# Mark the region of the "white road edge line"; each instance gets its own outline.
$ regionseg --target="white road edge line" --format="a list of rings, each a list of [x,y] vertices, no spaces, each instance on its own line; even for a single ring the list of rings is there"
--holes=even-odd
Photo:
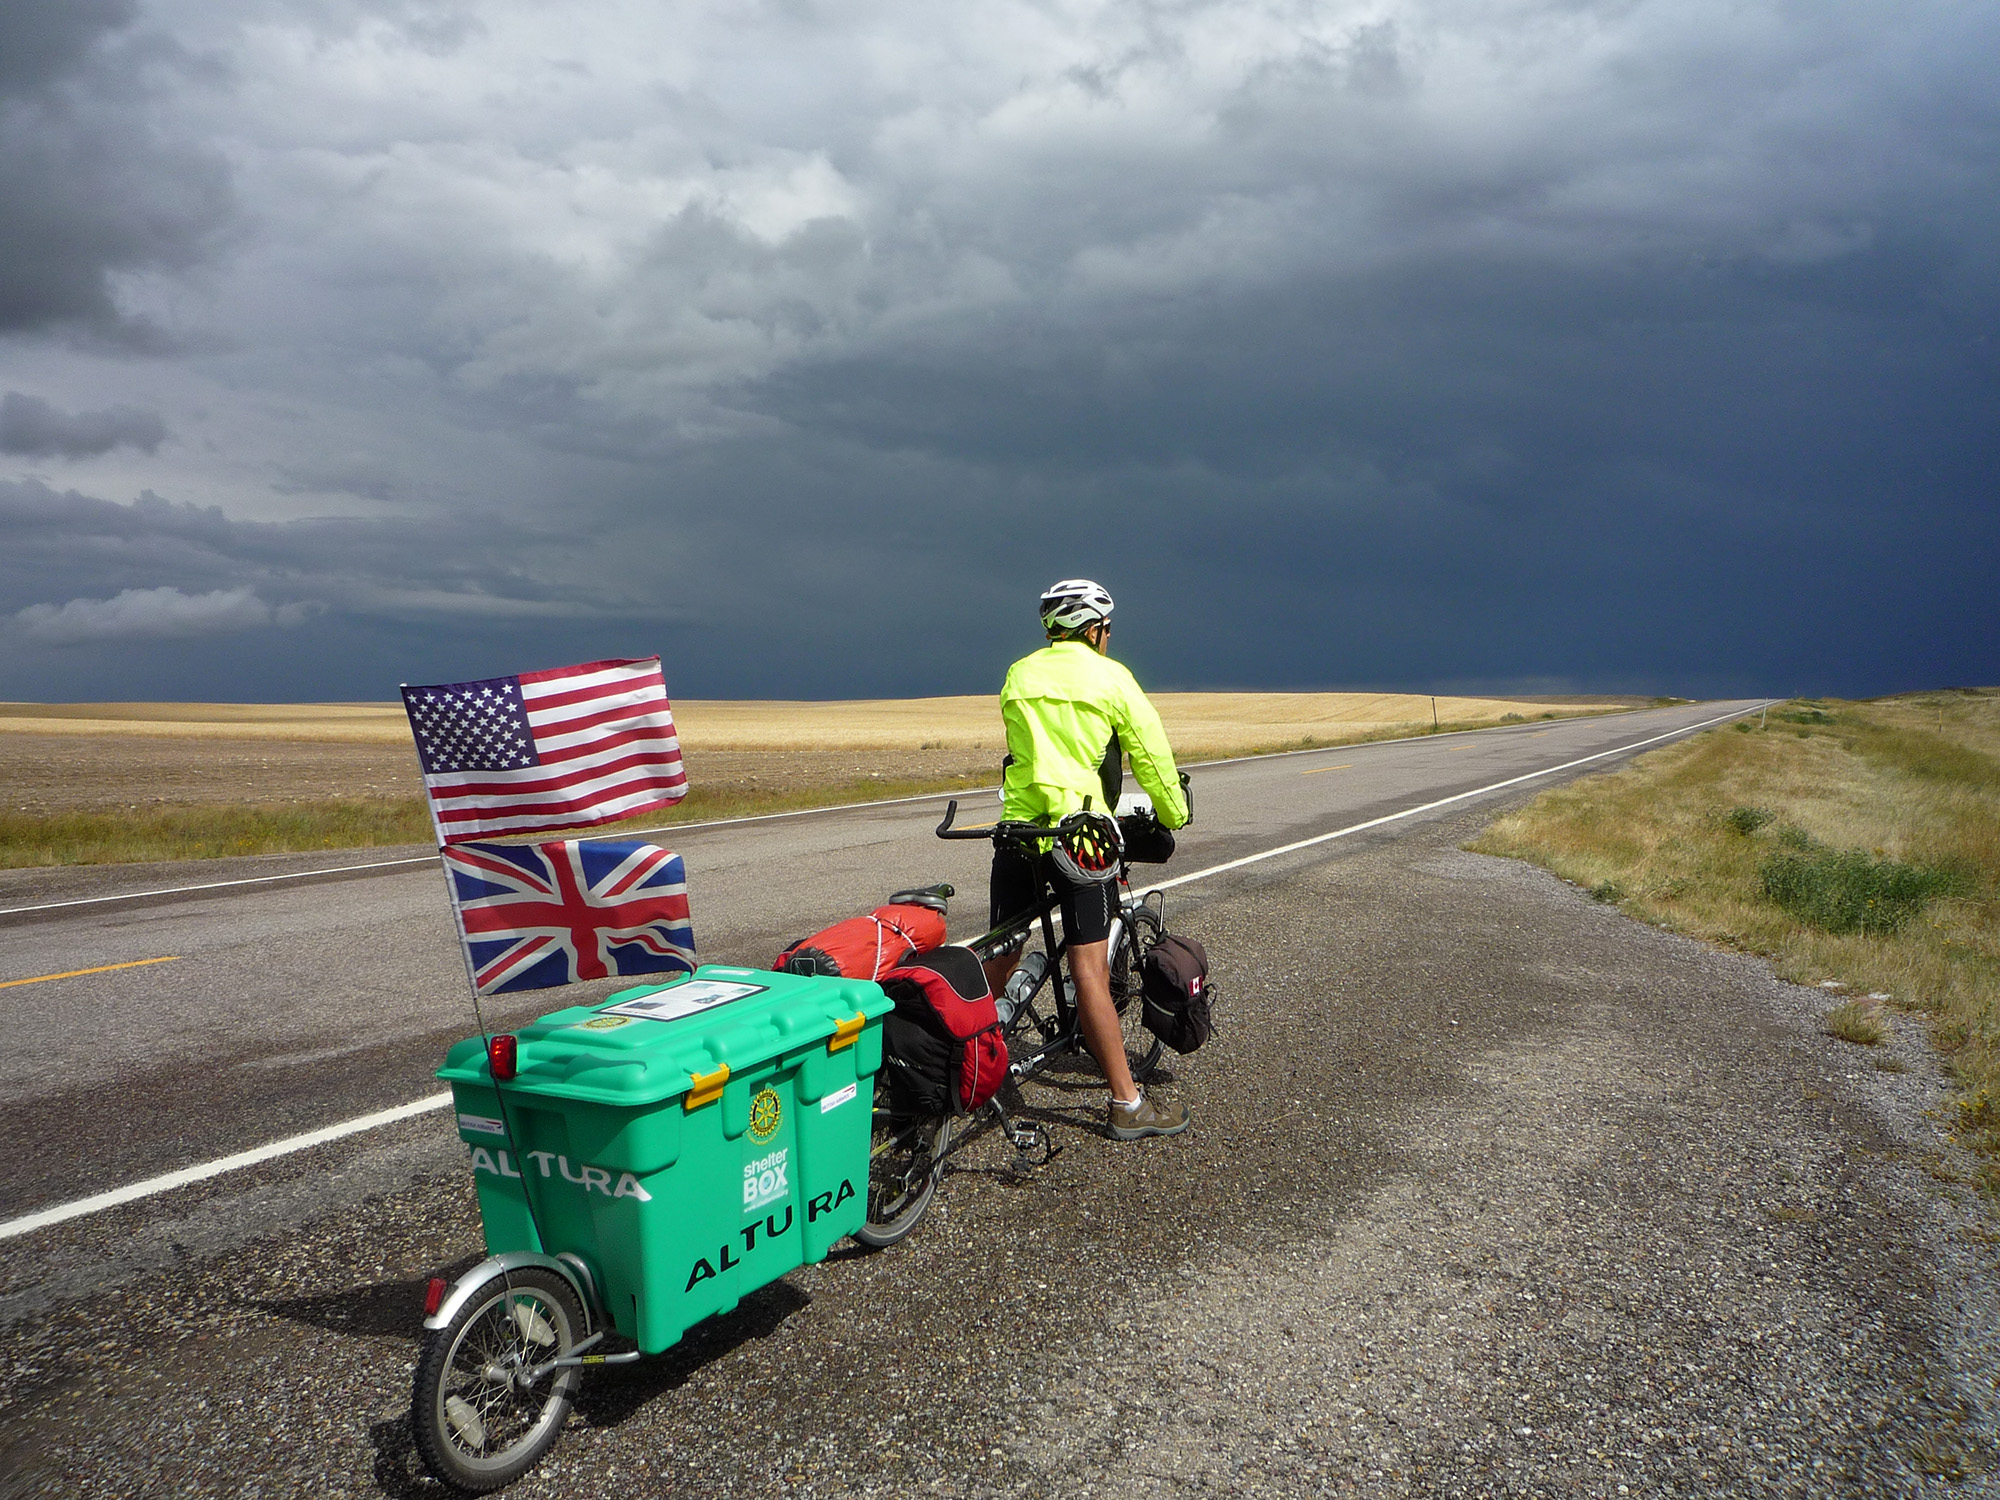
[[[160,1176],[0,1223],[0,1241],[85,1215],[169,1191],[348,1136],[448,1107],[453,1096],[443,1093]],[[1536,779],[1697,731],[1755,711],[1756,705],[1605,751],[1458,794],[1331,832],[1230,861],[1145,888],[1163,891]],[[930,800],[919,796],[895,801]]]
[[[189,886],[123,893],[0,910],[0,917],[160,896],[183,894],[396,867],[428,864],[437,856],[429,854],[379,862],[317,869]],[[788,810],[781,812],[633,830],[620,830],[620,836],[678,832],[826,813],[938,800],[998,789],[994,787],[982,787],[867,802]]]
[[[453,1099],[448,1091],[317,1130],[275,1141],[226,1157],[134,1183],[0,1223],[0,1241],[72,1219],[179,1188],[312,1147],[448,1107]]]
[[[136,900],[148,897],[192,893],[238,886],[272,883],[318,876],[386,868],[427,862],[432,856],[408,858],[351,866],[327,868],[181,887],[132,892],[0,910],[0,917],[118,901]]]

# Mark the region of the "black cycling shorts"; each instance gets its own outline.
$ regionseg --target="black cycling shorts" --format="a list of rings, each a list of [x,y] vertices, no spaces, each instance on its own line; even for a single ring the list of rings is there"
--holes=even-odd
[[[1038,909],[1050,889],[1060,896],[1065,939],[1072,944],[1088,944],[1107,940],[1117,908],[1117,882],[1112,880],[1083,883],[1074,882],[1057,869],[1051,855],[1031,856],[1015,849],[995,849],[990,879],[990,922],[993,927],[1024,912]]]

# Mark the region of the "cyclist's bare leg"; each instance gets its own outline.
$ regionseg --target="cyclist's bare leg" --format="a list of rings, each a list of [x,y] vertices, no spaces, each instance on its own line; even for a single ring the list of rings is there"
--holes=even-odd
[[[1087,1046],[1103,1072],[1115,1099],[1129,1101],[1140,1097],[1129,1067],[1122,1030],[1109,987],[1108,939],[1085,945],[1071,945],[1068,950],[1070,973],[1076,994],[1079,1023]]]

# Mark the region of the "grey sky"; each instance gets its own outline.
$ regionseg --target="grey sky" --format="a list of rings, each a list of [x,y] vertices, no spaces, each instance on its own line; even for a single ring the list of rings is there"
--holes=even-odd
[[[2000,537],[2000,13],[1979,4],[1483,0],[1377,3],[599,5],[17,0],[0,18],[0,697],[386,697],[395,684],[659,650],[673,691],[702,697],[984,691],[1033,636],[1032,595],[1055,576],[1097,575],[1120,597],[1118,649],[1154,686],[1443,686],[1861,692],[2000,677],[1991,601]]]

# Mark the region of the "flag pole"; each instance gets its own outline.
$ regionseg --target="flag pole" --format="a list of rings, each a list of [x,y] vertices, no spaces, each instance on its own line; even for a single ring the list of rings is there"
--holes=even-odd
[[[513,1154],[530,1223],[539,1250],[546,1253],[546,1245],[529,1182],[526,1160],[516,1141],[506,1097],[500,1080],[492,1075],[492,1034],[484,1019],[477,974],[472,957],[456,882],[448,860],[448,842],[428,780],[424,780],[424,803],[432,821],[441,872],[444,878],[457,941],[464,965],[472,1005],[489,1076],[500,1114],[504,1142]],[[503,1284],[511,1291],[511,1277],[503,1266]],[[417,739],[413,722],[413,742]],[[398,689],[408,689],[405,682]],[[409,706],[405,697],[406,716]]]

